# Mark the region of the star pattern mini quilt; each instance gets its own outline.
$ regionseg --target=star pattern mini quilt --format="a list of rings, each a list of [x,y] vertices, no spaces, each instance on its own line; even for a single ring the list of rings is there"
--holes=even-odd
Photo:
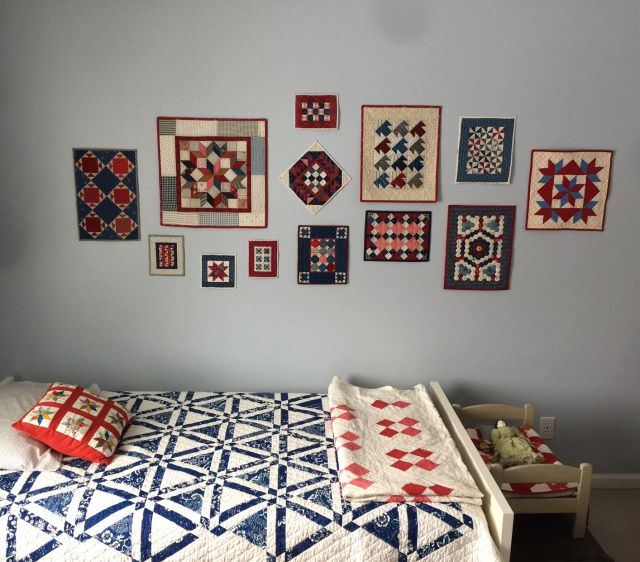
[[[139,240],[137,166],[137,157],[136,150],[124,149],[97,149],[79,148],[73,150],[74,168],[79,234],[80,240]]]
[[[298,284],[346,284],[348,279],[349,226],[332,226],[304,225],[298,227]]]
[[[454,503],[425,504],[369,503],[354,505],[342,498],[326,396],[317,394],[283,393],[161,392],[108,392],[105,396],[132,412],[133,418],[110,465],[106,466],[66,457],[58,472],[25,472],[0,470],[0,559],[14,561],[72,562],[77,560],[101,562],[245,562],[266,561],[322,562],[343,560],[356,552],[358,559],[406,562],[466,562],[471,559],[495,562],[499,560],[480,506]]]
[[[396,202],[436,202],[437,196],[441,106],[383,106],[363,105],[361,112],[361,201]]]
[[[510,183],[512,158],[514,141],[515,118],[473,117],[461,117],[460,122],[458,155],[456,183]]]
[[[202,270],[201,287],[226,288],[236,288],[236,258],[235,254],[208,254],[202,256]]]
[[[444,289],[505,290],[509,287],[515,217],[515,206],[486,206],[450,205],[448,217]]]
[[[159,117],[157,121],[161,206],[161,224],[169,226],[224,228],[263,228],[267,226],[267,119],[194,118]]]
[[[532,150],[526,228],[530,230],[595,230],[600,231],[604,229],[605,210],[609,188],[613,152],[606,150],[553,151],[544,150]]]
[[[397,262],[420,262],[429,261],[431,225],[431,213],[427,211],[367,211],[365,219],[364,256],[364,261]]]
[[[338,96],[333,94],[329,95],[309,94],[299,94],[295,96],[294,116],[295,128],[330,129],[338,129],[339,117]]]

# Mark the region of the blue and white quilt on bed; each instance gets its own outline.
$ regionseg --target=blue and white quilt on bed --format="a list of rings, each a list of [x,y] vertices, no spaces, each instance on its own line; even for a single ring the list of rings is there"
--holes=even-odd
[[[480,506],[458,504],[416,504],[370,503],[356,506],[342,500],[337,474],[336,457],[324,395],[181,392],[152,393],[136,392],[102,393],[128,407],[135,416],[111,465],[105,466],[67,457],[59,472],[0,471],[0,558],[12,561],[189,561],[207,562],[278,561],[324,561],[496,560],[496,554]]]

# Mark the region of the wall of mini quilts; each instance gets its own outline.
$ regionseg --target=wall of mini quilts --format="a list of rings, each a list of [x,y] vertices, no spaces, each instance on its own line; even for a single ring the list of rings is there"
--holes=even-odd
[[[627,444],[640,440],[637,412],[640,317],[640,246],[638,242],[640,115],[637,109],[640,7],[635,3],[565,2],[505,2],[339,1],[153,2],[43,1],[5,3],[0,11],[1,118],[3,203],[0,207],[0,370],[20,377],[128,389],[324,390],[334,374],[364,385],[412,385],[437,378],[458,401],[534,402],[541,414],[558,416],[556,448],[569,463],[589,458],[600,472],[637,472],[637,460]]]

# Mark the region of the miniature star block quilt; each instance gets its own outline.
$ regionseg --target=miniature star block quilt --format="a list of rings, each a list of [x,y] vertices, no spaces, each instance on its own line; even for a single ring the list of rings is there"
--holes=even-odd
[[[461,117],[460,122],[458,157],[456,183],[510,183],[510,178],[514,140],[515,118],[495,118]]]
[[[530,230],[571,230],[602,231],[604,227],[605,210],[609,187],[613,152],[608,150],[594,150],[560,151],[532,150],[526,228]]]
[[[429,261],[431,222],[431,213],[427,211],[367,211],[365,220],[364,261],[397,262],[420,262]]]
[[[150,275],[171,276],[182,276],[185,274],[184,263],[184,236],[172,236],[150,235],[149,238]]]
[[[509,286],[515,216],[515,206],[482,206],[450,205],[448,217],[444,289],[507,290]]]
[[[139,240],[137,166],[136,150],[122,149],[95,149],[82,148],[73,150],[74,167],[79,233],[80,240]]]
[[[236,256],[224,254],[211,254],[207,255],[202,255],[202,287],[227,288],[235,288],[236,284]]]
[[[313,226],[305,225],[298,227],[298,284],[346,284],[348,280],[348,252],[349,226]]]
[[[249,241],[249,277],[278,277],[278,241],[256,240],[254,241]]]
[[[263,228],[267,226],[267,119],[244,119],[159,117],[157,122],[161,199],[161,225],[209,228]]]
[[[361,201],[396,202],[435,202],[437,198],[438,168],[441,106],[380,106],[364,105],[361,111]]]
[[[337,95],[300,94],[295,96],[295,106],[294,110],[295,128],[311,128],[336,129],[338,126],[338,99]]]
[[[292,166],[283,172],[280,178],[284,185],[290,189],[312,214],[318,213],[352,178],[340,167],[319,142],[314,142],[296,161]]]

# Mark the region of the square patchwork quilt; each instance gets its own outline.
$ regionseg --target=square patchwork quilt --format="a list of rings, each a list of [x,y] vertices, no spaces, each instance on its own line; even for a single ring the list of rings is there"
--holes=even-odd
[[[315,142],[305,151],[293,165],[282,173],[280,177],[283,184],[290,189],[312,214],[318,213],[352,178],[340,167],[319,142]]]
[[[184,236],[172,236],[150,235],[149,240],[150,275],[171,276],[182,276],[185,274],[184,263]]]
[[[315,128],[334,129],[338,128],[339,109],[338,106],[338,95],[299,94],[295,96],[295,106],[294,110],[295,122],[295,128]]]
[[[278,277],[278,241],[256,240],[254,241],[249,241],[249,277]]]
[[[361,115],[361,201],[396,202],[436,202],[437,196],[441,106],[383,106],[363,105]]]
[[[514,140],[515,118],[471,117],[460,117],[459,143],[456,182],[461,183],[510,183],[511,168]]]
[[[526,228],[530,230],[567,230],[600,231],[604,229],[605,210],[609,187],[613,152],[609,150],[584,150],[566,151],[532,150]]]
[[[161,197],[161,225],[212,228],[263,228],[267,226],[267,119],[186,118],[159,117],[157,122]]]
[[[236,256],[224,254],[210,254],[206,255],[202,255],[202,287],[229,288],[235,288],[236,284]]]
[[[80,148],[73,150],[74,172],[79,233],[80,240],[139,240],[137,164],[137,150],[123,149],[98,149]]]
[[[367,211],[365,220],[364,261],[397,262],[422,262],[429,261],[431,222],[431,213],[427,211]]]
[[[298,284],[346,284],[348,280],[348,248],[349,226],[320,226],[300,225],[298,229]]]
[[[515,216],[515,206],[484,206],[450,205],[448,217],[444,289],[507,290],[509,286]]]

